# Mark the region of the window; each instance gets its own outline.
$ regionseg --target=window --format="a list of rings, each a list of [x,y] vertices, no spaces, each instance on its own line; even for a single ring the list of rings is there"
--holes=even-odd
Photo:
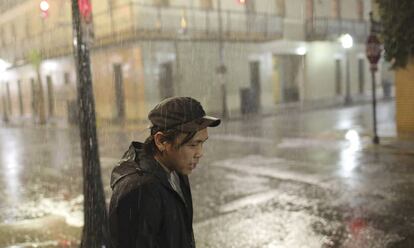
[[[364,16],[364,4],[363,0],[357,0],[357,10],[358,18],[359,20],[363,20]]]
[[[342,78],[341,61],[340,59],[336,59],[335,62],[335,80],[336,78],[335,90],[337,95],[342,95]]]
[[[170,5],[170,1],[168,0],[153,0],[154,4],[155,5],[161,7],[168,7]]]
[[[285,0],[276,0],[276,14],[282,17],[285,17]]]
[[[358,63],[358,74],[359,88],[359,92],[360,94],[364,94],[365,88],[365,60],[363,58],[359,58]]]
[[[11,23],[11,37],[14,42],[17,38],[16,35],[16,29],[17,31],[16,27],[16,23]]]
[[[5,45],[5,39],[4,32],[5,34],[4,29],[3,27],[2,27],[0,27],[0,45],[3,45],[1,46]]]
[[[70,74],[68,72],[64,72],[64,83],[65,85],[69,85],[70,83]]]
[[[11,116],[12,112],[12,104],[10,90],[9,84],[10,83],[6,82],[6,86],[7,102],[7,106],[8,112]]]
[[[332,0],[332,17],[337,19],[341,18],[341,11],[340,4],[340,0]]]
[[[23,105],[23,100],[22,91],[21,84],[21,80],[18,80],[17,83],[18,94],[19,106],[20,115],[23,116],[24,112]]]
[[[254,13],[256,11],[255,2],[254,0],[247,0],[249,1],[245,1],[246,12],[247,11],[249,13]]]
[[[206,9],[209,10],[213,9],[213,4],[212,0],[200,0],[200,4],[202,9]]]
[[[307,0],[306,3],[306,18],[309,19],[313,19],[314,15],[314,0]]]

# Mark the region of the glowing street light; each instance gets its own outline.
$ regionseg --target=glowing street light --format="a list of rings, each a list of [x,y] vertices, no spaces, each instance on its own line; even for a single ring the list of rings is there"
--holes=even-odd
[[[7,68],[11,66],[11,64],[6,61],[2,59],[0,59],[0,73],[5,71]]]
[[[351,35],[349,34],[343,34],[339,39],[343,48],[348,49],[353,47],[353,39]]]
[[[297,55],[301,55],[302,56],[306,54],[307,52],[307,48],[305,46],[301,46],[297,48],[296,49],[295,51]]]
[[[48,10],[50,6],[48,2],[46,0],[42,0],[44,1],[41,1],[39,6],[40,6],[41,11],[46,11]]]
[[[50,6],[47,0],[42,0],[39,5],[39,7],[41,11],[41,17],[43,18],[47,18],[49,14],[48,12],[50,7]]]

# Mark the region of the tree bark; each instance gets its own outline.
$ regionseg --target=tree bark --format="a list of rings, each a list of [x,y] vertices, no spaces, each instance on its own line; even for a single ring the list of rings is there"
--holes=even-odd
[[[86,24],[81,20],[78,3],[78,0],[72,0],[72,18],[74,42],[75,63],[77,74],[77,86],[79,114],[79,126],[81,142],[83,177],[84,211],[84,225],[82,234],[81,245],[82,248],[95,248],[110,247],[106,206],[100,168],[98,144],[96,129],[96,122],[94,101],[88,44],[85,41],[85,37],[82,31],[82,25]]]

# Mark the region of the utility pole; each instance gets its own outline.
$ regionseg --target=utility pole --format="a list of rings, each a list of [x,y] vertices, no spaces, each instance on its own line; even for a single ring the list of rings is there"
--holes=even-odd
[[[96,126],[95,108],[93,92],[91,71],[90,67],[89,46],[87,39],[89,34],[84,31],[89,32],[88,26],[92,16],[90,0],[72,0],[72,20],[74,41],[73,45],[75,58],[75,63],[77,75],[77,100],[79,111],[79,125],[81,145],[83,176],[84,216],[84,223],[81,242],[81,248],[97,248],[110,247],[106,206],[100,168],[99,153]]]
[[[221,87],[222,95],[222,118],[226,120],[229,116],[227,102],[227,90],[225,82],[225,75],[227,71],[227,69],[224,63],[224,53],[223,34],[221,6],[221,0],[217,0],[218,15],[219,33],[218,37],[219,43],[219,65],[216,69],[216,73],[218,74],[219,82]]]

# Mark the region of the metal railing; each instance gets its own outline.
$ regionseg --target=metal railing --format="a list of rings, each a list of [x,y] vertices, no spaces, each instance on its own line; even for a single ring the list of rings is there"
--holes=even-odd
[[[94,41],[93,46],[98,47],[133,40],[216,40],[220,38],[218,17],[221,13],[222,21],[222,29],[221,38],[226,41],[266,41],[279,38],[283,35],[283,19],[275,14],[263,13],[246,13],[245,11],[223,10],[219,13],[214,9],[191,8],[187,6],[179,6],[159,7],[130,1],[129,3],[117,5],[110,9],[94,14],[93,19]],[[14,55],[14,59],[24,59],[27,53],[34,49],[41,51],[45,57],[55,57],[70,53],[72,49],[72,23],[61,23],[51,28],[47,29],[7,44],[2,44],[0,54]]]
[[[323,18],[313,18],[312,20],[308,20],[306,26],[306,30],[308,39],[325,39],[331,37],[339,37],[341,34],[348,33],[352,36],[359,41],[365,40],[368,34],[368,22],[364,20],[345,19]]]

